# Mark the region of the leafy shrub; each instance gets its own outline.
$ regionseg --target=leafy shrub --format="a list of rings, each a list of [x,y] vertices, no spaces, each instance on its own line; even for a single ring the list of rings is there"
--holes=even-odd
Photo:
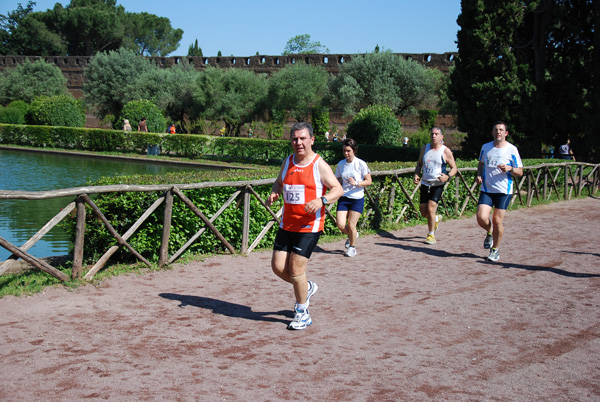
[[[147,127],[149,132],[156,133],[164,133],[166,130],[166,120],[161,110],[152,102],[148,100],[138,100],[129,102],[124,106],[119,119],[116,124],[116,126],[122,128],[124,119],[128,119],[133,129],[136,130],[139,122],[145,117],[147,120]]]
[[[419,127],[423,130],[429,130],[435,126],[435,123],[438,112],[437,110],[420,110],[419,113]]]
[[[15,100],[11,102],[5,107],[10,108],[16,108],[20,110],[23,115],[24,116],[25,116],[30,107],[28,103],[22,100]]]
[[[274,121],[269,123],[265,126],[265,134],[266,132],[268,138],[272,140],[279,139],[283,139],[284,137],[284,128],[283,123],[278,122]]]
[[[0,123],[9,124],[25,124],[25,118],[24,113],[22,113],[20,109],[13,107],[4,107],[0,106]]]
[[[71,96],[63,95],[56,95],[58,96],[46,97],[44,96],[38,97],[32,102],[27,115],[27,123],[35,125],[59,126],[68,127],[84,127],[85,123],[85,111],[82,103]]]
[[[347,136],[354,139],[360,144],[386,145],[397,146],[401,146],[402,126],[392,111],[390,107],[382,105],[373,105],[362,109],[354,118],[348,126]]]
[[[420,130],[410,135],[410,146],[413,147],[420,149],[423,146],[430,142],[431,137],[430,133],[430,129],[420,129]]]
[[[315,106],[312,110],[312,125],[314,130],[314,134],[317,138],[320,141],[325,139],[325,133],[329,130],[330,118],[329,113],[329,109],[325,107],[321,106]]]

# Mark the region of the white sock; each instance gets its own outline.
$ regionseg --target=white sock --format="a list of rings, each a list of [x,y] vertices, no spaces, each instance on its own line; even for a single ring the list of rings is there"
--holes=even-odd
[[[302,304],[296,303],[296,310],[299,311],[305,311],[307,309],[308,305],[307,303]]]

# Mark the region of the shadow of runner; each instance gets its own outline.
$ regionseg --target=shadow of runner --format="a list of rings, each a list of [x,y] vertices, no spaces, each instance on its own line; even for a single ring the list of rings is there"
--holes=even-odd
[[[476,255],[472,253],[451,253],[444,250],[425,246],[421,247],[409,245],[399,244],[374,243],[379,246],[394,247],[409,251],[418,252],[438,257],[472,258],[479,261],[475,261],[480,264],[492,265],[507,269],[513,268],[531,271],[544,271],[554,273],[565,277],[582,278],[593,278],[600,277],[600,274],[582,273],[572,272],[557,268],[522,264],[507,262],[497,262],[487,261],[486,257],[481,255]],[[382,237],[388,238],[400,241],[408,241],[415,242],[416,237],[405,237],[407,238],[398,237],[388,231],[383,231],[378,234]]]
[[[180,303],[177,307],[184,308],[182,307],[191,306],[212,310],[214,313],[230,317],[242,318],[255,321],[278,322],[288,324],[290,320],[286,320],[268,316],[277,315],[293,318],[293,311],[282,310],[275,312],[254,312],[250,307],[211,298],[197,296],[168,293],[160,293],[159,296],[166,299],[179,301]]]
[[[445,250],[428,246],[416,246],[399,243],[393,244],[379,243],[375,243],[376,246],[392,247],[414,252],[419,252],[430,255],[440,257],[460,257],[478,259],[485,259],[485,257],[471,253],[451,253]],[[377,234],[382,237],[396,240],[421,244],[425,244],[424,238],[420,237],[399,237],[387,231],[381,231]]]
[[[562,269],[551,267],[536,266],[520,264],[511,263],[493,262],[486,262],[492,265],[496,265],[501,268],[508,269],[513,269],[513,268],[526,270],[529,271],[533,271],[548,272],[557,274],[562,276],[576,278],[596,278],[600,277],[600,274],[584,273],[580,273],[567,271]]]

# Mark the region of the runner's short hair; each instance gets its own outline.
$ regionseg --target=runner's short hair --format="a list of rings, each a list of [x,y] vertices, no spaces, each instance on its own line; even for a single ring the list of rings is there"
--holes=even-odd
[[[313,128],[310,123],[304,122],[299,122],[295,124],[291,127],[290,133],[290,137],[295,131],[299,131],[305,129],[309,132],[310,137],[314,137]]]

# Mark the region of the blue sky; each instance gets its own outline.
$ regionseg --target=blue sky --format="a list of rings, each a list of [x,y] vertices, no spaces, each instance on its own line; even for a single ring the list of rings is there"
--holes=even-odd
[[[233,55],[241,57],[255,55],[257,51],[264,55],[278,55],[282,53],[288,40],[296,35],[309,34],[312,41],[318,41],[333,53],[361,53],[373,51],[376,46],[399,53],[440,53],[457,51],[456,38],[458,27],[456,20],[460,12],[460,0],[309,0],[299,1],[277,0],[213,0],[209,1],[157,0],[117,0],[128,12],[146,12],[169,18],[173,27],[184,29],[184,34],[178,49],[169,56],[186,55],[188,48],[197,38],[204,56],[216,56],[219,49],[224,56]],[[25,6],[28,0],[0,0],[0,15],[17,8],[18,2]],[[37,0],[34,11],[44,11],[55,6],[56,0]],[[57,1],[66,6],[71,1]]]

